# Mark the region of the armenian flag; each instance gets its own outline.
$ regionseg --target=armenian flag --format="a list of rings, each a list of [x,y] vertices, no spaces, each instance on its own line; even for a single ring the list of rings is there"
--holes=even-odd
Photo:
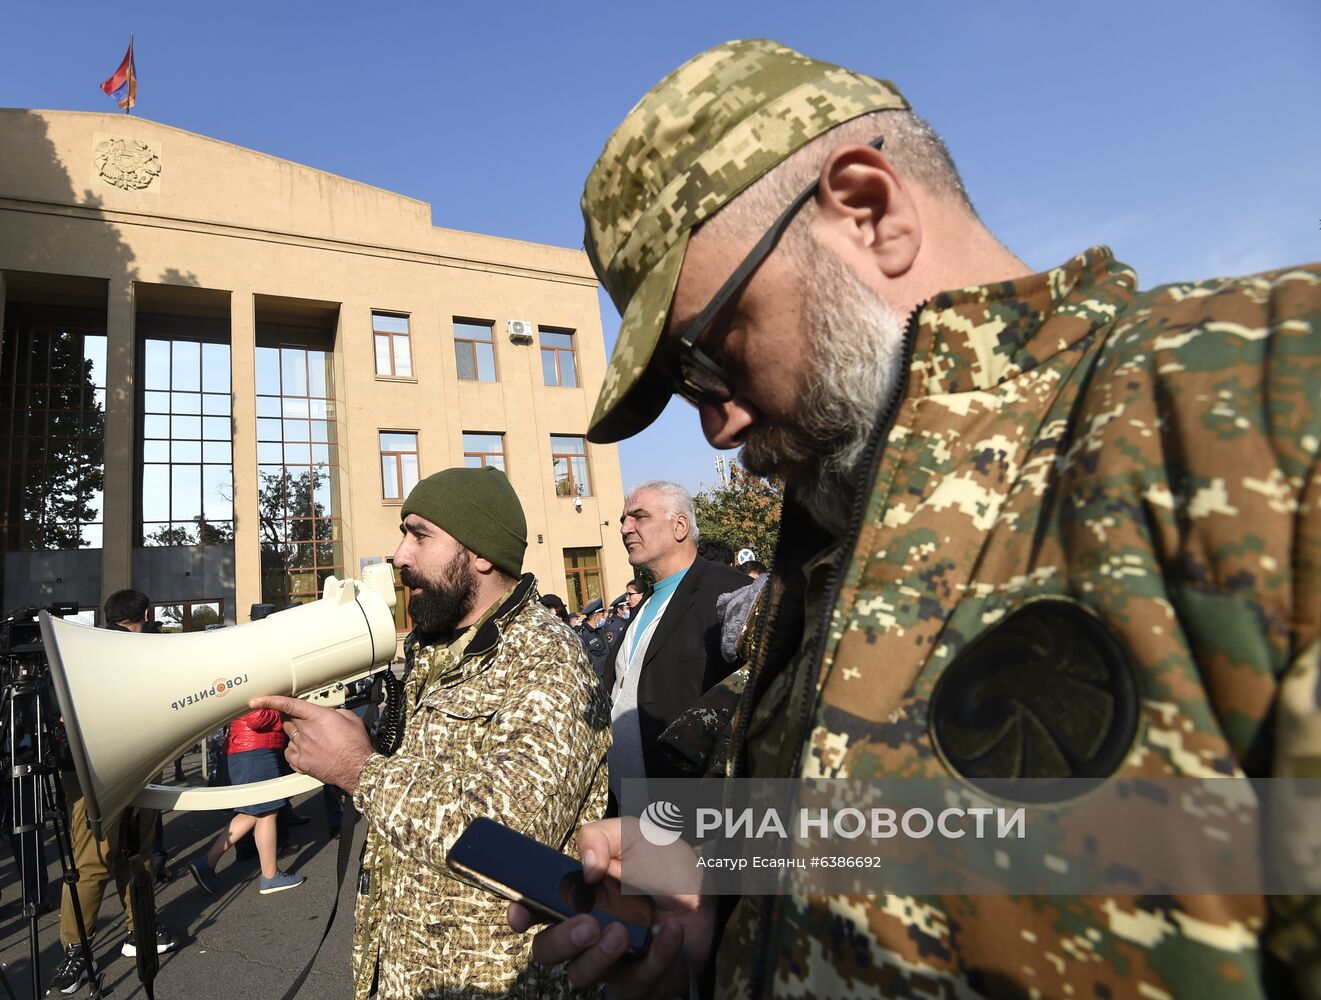
[[[137,78],[134,61],[133,42],[131,35],[129,47],[120,65],[112,75],[101,84],[101,89],[118,102],[119,106],[127,111],[136,104]]]

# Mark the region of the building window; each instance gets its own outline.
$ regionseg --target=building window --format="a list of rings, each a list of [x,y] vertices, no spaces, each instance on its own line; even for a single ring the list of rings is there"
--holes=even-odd
[[[7,310],[0,366],[0,477],[4,551],[95,549],[102,548],[106,363],[106,340],[103,324],[81,311],[11,304]]]
[[[161,633],[201,632],[214,625],[224,626],[223,600],[198,600],[170,603],[166,602],[151,605],[148,615],[149,620],[157,623]]]
[[[463,432],[464,463],[466,467],[475,468],[491,466],[506,472],[504,446],[504,434],[498,433]]]
[[[568,606],[571,612],[577,612],[593,601],[602,597],[602,589],[599,548],[573,548],[564,550],[565,574]]]
[[[408,608],[409,595],[400,578],[400,572],[390,559],[393,574],[395,598],[394,616],[397,635],[404,635],[412,630],[413,624]]]
[[[553,473],[555,482],[555,491],[558,496],[592,496],[592,490],[588,467],[585,438],[581,436],[563,436],[551,435]]]
[[[546,386],[578,387],[574,341],[574,333],[570,331],[539,327],[539,331],[544,382]]]
[[[142,404],[141,544],[148,547],[228,544],[233,541],[232,441],[229,344],[176,337],[147,336],[143,341]],[[165,321],[140,318],[140,328]],[[171,326],[191,321],[169,318]]]
[[[377,376],[412,377],[411,347],[408,316],[373,311],[372,316],[376,372]]]
[[[401,502],[418,482],[419,472],[417,433],[381,431],[379,437],[383,487],[383,498],[387,501]]]
[[[279,607],[316,600],[328,575],[343,576],[341,534],[332,357],[328,351],[300,346],[258,346],[256,350],[256,385],[262,601]]]
[[[454,331],[456,362],[459,379],[487,382],[496,381],[496,373],[492,323],[486,322],[455,319]]]

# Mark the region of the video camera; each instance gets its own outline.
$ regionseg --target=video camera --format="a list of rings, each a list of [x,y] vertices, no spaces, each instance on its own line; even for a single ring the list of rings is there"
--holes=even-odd
[[[0,622],[0,657],[11,659],[28,659],[38,654],[44,662],[44,650],[38,618],[40,611],[44,610],[56,617],[68,617],[78,614],[80,609],[76,602],[55,602],[43,608],[31,606],[14,609]]]
[[[52,687],[38,616],[43,609],[53,616],[68,618],[81,610],[76,602],[55,602],[43,608],[28,606],[11,610],[0,623],[0,684],[8,705],[13,706],[12,716],[4,721],[10,730],[0,749],[0,756],[7,764],[11,750],[17,750],[14,758],[30,763],[39,748],[33,732],[39,717],[49,720],[50,749],[58,767],[72,768],[65,729],[61,723]],[[12,697],[28,692],[33,700]]]

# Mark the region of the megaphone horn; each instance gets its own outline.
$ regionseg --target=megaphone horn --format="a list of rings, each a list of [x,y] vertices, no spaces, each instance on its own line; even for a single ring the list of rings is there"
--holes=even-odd
[[[107,631],[54,618],[43,610],[39,618],[52,679],[89,818],[96,836],[133,801],[159,768],[222,725],[247,712],[249,699],[265,695],[302,695],[391,660],[396,652],[393,573],[388,563],[365,566],[362,581],[327,579],[321,599],[232,629],[161,636]],[[171,808],[218,809],[283,797],[318,784],[305,776],[296,775],[241,787],[185,790]],[[160,788],[156,788],[149,804],[161,807]]]

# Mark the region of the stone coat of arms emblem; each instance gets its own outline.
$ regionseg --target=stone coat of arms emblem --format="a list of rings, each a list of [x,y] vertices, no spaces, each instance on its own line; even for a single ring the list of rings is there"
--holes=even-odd
[[[100,177],[113,186],[129,191],[147,189],[161,173],[161,162],[159,156],[146,143],[136,140],[121,138],[111,138],[98,143],[94,152],[94,165]]]

